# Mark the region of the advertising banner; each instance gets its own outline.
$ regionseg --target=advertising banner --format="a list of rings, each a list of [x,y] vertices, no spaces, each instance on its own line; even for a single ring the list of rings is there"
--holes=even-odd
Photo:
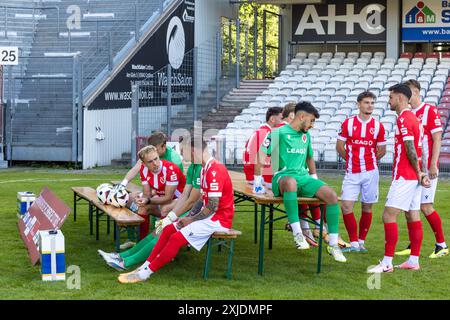
[[[338,41],[361,41],[365,42],[376,41],[386,41],[386,0],[331,0],[321,4],[301,4],[292,6],[292,42],[325,41],[329,42]]]
[[[446,1],[430,0],[426,1],[408,0],[403,0],[402,25],[402,41],[408,41],[421,42],[446,41],[450,41],[450,1]]]

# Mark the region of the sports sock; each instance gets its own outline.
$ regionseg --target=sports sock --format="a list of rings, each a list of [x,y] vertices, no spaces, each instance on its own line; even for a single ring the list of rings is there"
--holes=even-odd
[[[332,246],[337,246],[338,244],[338,233],[329,233],[329,245]]]
[[[141,249],[132,255],[127,256],[129,257],[123,258],[125,268],[129,268],[130,266],[144,262],[149,256],[150,255],[158,240],[158,238],[156,237],[152,237],[147,241],[146,241],[144,246],[141,246]],[[150,237],[150,235],[146,237],[146,239]]]
[[[300,220],[301,229],[304,230],[309,230],[310,228],[308,221],[302,220]]]
[[[359,242],[357,241],[353,241],[355,242],[350,242],[351,246],[354,248],[359,248]]]
[[[147,259],[148,263],[149,262],[153,261],[156,257],[166,245],[170,238],[172,234],[176,233],[178,231],[177,230],[174,223],[165,227],[160,235],[159,239],[151,252],[150,256]]]
[[[383,261],[382,259],[382,264],[384,264],[386,266],[392,266],[393,257],[389,256],[384,256]]]
[[[357,231],[358,228],[356,220],[354,215],[353,212],[348,214],[343,214],[343,218],[346,229],[348,233],[350,242],[357,242],[358,238],[358,233],[357,235],[358,229]]]
[[[436,241],[436,243],[443,243],[445,242],[441,219],[439,215],[435,210],[434,212],[427,216],[426,217],[435,235]]]
[[[445,242],[441,242],[443,243],[435,243],[438,245],[443,248],[447,248],[447,246]]]
[[[420,221],[415,221],[407,224],[408,228],[409,239],[411,244],[411,255],[414,256],[420,256],[420,251],[423,237],[423,233],[422,222]]]
[[[149,231],[149,215],[138,215],[144,219],[144,221],[140,224],[139,228],[140,234],[140,239],[143,239],[148,235]]]
[[[145,247],[148,242],[153,241],[151,240],[155,237],[151,234],[150,234],[146,237],[144,238],[139,241],[136,245],[129,249],[119,254],[121,258],[126,258],[133,255],[137,253],[144,247]]]
[[[311,214],[313,220],[318,220],[320,221],[321,212],[320,211],[320,207],[314,206],[315,205],[310,205],[310,210]],[[311,209],[311,207],[312,207],[314,208]]]
[[[372,212],[362,212],[362,214],[359,223],[359,239],[361,240],[365,240],[371,225],[372,219]]]
[[[396,222],[391,222],[393,223],[384,223],[385,237],[385,257],[393,257],[394,255],[395,249],[398,239],[398,226]]]
[[[364,246],[365,244],[365,240],[358,239],[360,240],[358,240],[359,246]]]
[[[410,256],[408,259],[408,263],[414,265],[420,264],[419,263],[419,256],[411,255]]]
[[[287,217],[288,215],[288,220],[291,225],[296,222],[299,222],[298,204],[297,199],[297,193],[295,192],[284,192],[283,195],[283,201],[286,211]]]
[[[292,232],[294,236],[299,233],[301,233],[301,229],[300,224],[299,222],[295,222],[290,224],[292,231]]]
[[[146,262],[139,268],[138,273],[140,279],[145,280],[149,278],[151,274],[155,273],[149,268],[149,263],[148,261],[144,261]]]
[[[172,260],[177,254],[180,248],[188,244],[188,242],[181,232],[178,231],[170,236],[170,238],[166,245],[157,256],[150,264],[149,267],[153,272],[157,271]]]
[[[331,234],[333,233],[338,234],[339,232],[339,218],[340,212],[338,204],[333,204],[331,205],[327,205],[326,208],[326,215],[328,228],[328,232]]]

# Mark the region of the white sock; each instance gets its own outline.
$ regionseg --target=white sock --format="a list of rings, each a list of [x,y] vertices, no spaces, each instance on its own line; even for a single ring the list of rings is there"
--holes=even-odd
[[[382,263],[386,266],[392,266],[393,257],[384,256],[383,261],[382,259]]]
[[[145,280],[149,278],[152,273],[153,275],[153,271],[149,268],[149,264],[150,264],[147,260],[139,269],[138,274],[141,279]]]
[[[309,224],[308,222],[304,220],[300,220],[301,229],[305,230],[310,228]]]
[[[359,248],[359,242],[355,241],[354,242],[350,242],[351,246],[355,248]]]
[[[447,246],[445,242],[441,242],[443,243],[435,243],[438,245],[442,247],[442,248],[446,248]]]
[[[329,245],[332,246],[337,246],[338,244],[338,233],[335,233],[331,234],[330,232],[329,237]]]
[[[317,224],[316,226],[315,224],[315,229],[320,229],[320,219],[316,219],[318,220],[314,220]],[[323,231],[325,232],[327,231],[326,224],[324,223],[323,227]]]
[[[419,263],[419,257],[417,256],[413,256],[411,254],[408,260],[409,264],[416,265]]]
[[[301,231],[300,222],[294,222],[296,223],[291,223],[290,225],[294,236],[299,233],[301,233]]]
[[[360,246],[364,246],[365,242],[365,240],[363,240],[359,239],[358,242]]]

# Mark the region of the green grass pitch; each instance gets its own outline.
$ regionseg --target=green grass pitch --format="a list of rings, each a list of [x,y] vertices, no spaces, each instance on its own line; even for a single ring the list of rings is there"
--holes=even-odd
[[[97,254],[97,250],[114,251],[113,234],[106,235],[106,222],[100,225],[100,241],[89,235],[87,205],[80,205],[75,223],[71,212],[62,229],[65,237],[66,255],[66,264],[79,266],[81,273],[81,289],[68,289],[66,282],[41,282],[39,265],[32,266],[18,232],[16,212],[16,195],[18,191],[32,191],[39,194],[43,186],[47,186],[69,206],[73,208],[73,196],[70,186],[96,186],[101,183],[123,177],[125,170],[93,170],[86,172],[15,168],[0,171],[0,299],[229,299],[444,299],[448,299],[450,256],[433,260],[427,258],[434,248],[434,236],[427,221],[423,218],[424,236],[421,258],[421,271],[397,270],[393,273],[381,275],[378,289],[369,289],[367,284],[370,275],[365,272],[368,266],[376,264],[383,257],[384,243],[384,233],[381,218],[385,197],[390,183],[390,177],[382,177],[380,189],[380,203],[375,206],[372,226],[367,239],[368,254],[346,254],[348,262],[344,264],[337,263],[324,251],[322,273],[316,274],[317,248],[301,252],[295,249],[291,233],[279,230],[274,232],[273,250],[265,250],[265,274],[262,278],[257,272],[258,246],[253,243],[253,214],[245,212],[238,205],[234,220],[234,228],[242,231],[243,235],[236,242],[232,281],[225,278],[226,254],[214,253],[208,281],[203,280],[202,275],[205,251],[181,250],[175,260],[150,278],[147,282],[131,285],[120,285],[117,280],[118,272],[107,266]],[[445,233],[449,237],[450,180],[442,178],[438,186],[435,207],[442,217]],[[403,248],[408,241],[405,217],[399,216],[399,240],[397,249]],[[339,195],[342,176],[321,174],[321,178],[333,186]],[[343,238],[348,240],[341,217],[340,230]],[[282,229],[286,220],[275,223],[275,228]],[[394,257],[394,265],[403,262],[404,257]],[[360,210],[358,205],[355,211],[359,221]]]

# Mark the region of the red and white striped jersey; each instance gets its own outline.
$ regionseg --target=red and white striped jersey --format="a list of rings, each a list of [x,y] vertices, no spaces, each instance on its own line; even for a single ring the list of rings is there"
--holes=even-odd
[[[256,162],[256,157],[262,144],[265,140],[267,136],[273,129],[267,124],[263,124],[254,132],[246,142],[243,156],[244,172],[246,176],[246,181],[253,181],[254,177],[254,166]],[[267,156],[264,165],[262,169],[262,174],[266,182],[271,183],[272,172],[270,156]]]
[[[186,183],[186,179],[184,175],[181,171],[178,166],[173,163],[166,160],[161,160],[161,166],[158,173],[154,173],[149,170],[143,163],[141,166],[140,173],[142,185],[148,185],[155,191],[158,196],[164,196],[166,186],[178,186],[174,194],[174,199],[180,197],[182,193]]]
[[[372,117],[366,121],[361,120],[358,115],[347,118],[342,124],[338,135],[338,139],[345,142],[346,152],[347,156],[346,169],[347,173],[358,173],[370,171],[378,168],[376,156],[377,146],[386,145],[384,125]]]
[[[218,208],[211,218],[212,221],[219,221],[223,228],[231,228],[235,210],[234,201],[234,193],[231,179],[225,166],[221,163],[213,158],[210,158],[201,171],[201,188],[203,203],[204,207],[207,205],[210,197],[219,198]]]
[[[411,164],[407,156],[404,141],[413,141],[417,155],[420,169],[421,165],[422,147],[423,133],[423,129],[418,119],[409,108],[403,110],[397,118],[397,126],[395,130],[395,148],[394,157],[393,176],[393,180],[398,180],[402,178],[406,180],[418,180],[415,168]]]
[[[412,110],[421,123],[424,130],[423,143],[422,147],[423,159],[427,164],[427,168],[429,171],[431,162],[433,146],[432,134],[443,131],[442,125],[438,108],[429,104],[423,103],[417,108]]]

